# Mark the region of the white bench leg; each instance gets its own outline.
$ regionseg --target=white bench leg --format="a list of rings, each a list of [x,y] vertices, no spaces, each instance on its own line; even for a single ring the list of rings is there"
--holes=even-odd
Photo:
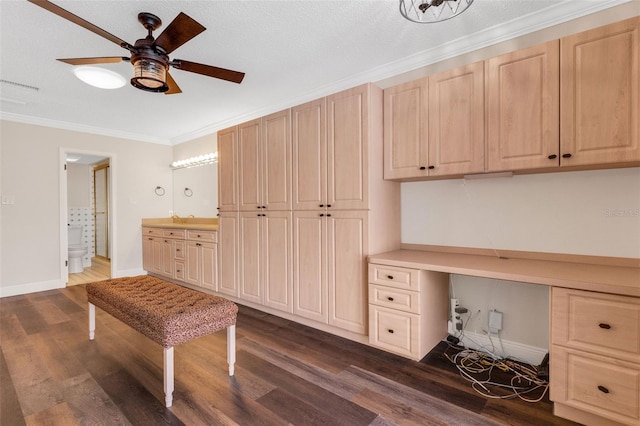
[[[89,338],[90,340],[94,340],[95,334],[95,307],[92,303],[88,303],[89,317]]]
[[[174,350],[173,346],[168,348],[164,348],[164,383],[165,401],[166,407],[171,407],[172,403],[174,386]]]
[[[227,327],[227,356],[229,367],[229,376],[234,376],[234,366],[236,358],[236,342],[235,340],[236,336],[235,329],[235,325],[230,325],[232,326]]]

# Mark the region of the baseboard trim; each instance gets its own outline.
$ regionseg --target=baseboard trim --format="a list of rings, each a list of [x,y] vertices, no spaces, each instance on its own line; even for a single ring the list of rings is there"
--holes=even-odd
[[[465,332],[460,342],[464,347],[472,349],[485,349],[494,354],[501,357],[508,357],[528,363],[532,365],[539,365],[548,352],[548,348],[543,348],[527,345],[517,342],[505,340],[500,341],[497,335],[492,335],[491,339],[486,334],[482,334],[470,332]]]
[[[64,288],[66,284],[58,280],[52,280],[48,281],[16,285],[12,286],[0,287],[0,298],[8,297],[27,294],[56,289]]]

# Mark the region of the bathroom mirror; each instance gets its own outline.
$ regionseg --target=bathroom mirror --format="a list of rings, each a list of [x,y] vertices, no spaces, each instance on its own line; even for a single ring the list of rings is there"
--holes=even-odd
[[[189,216],[213,218],[217,217],[218,196],[217,179],[217,163],[213,163],[191,168],[183,168],[173,170],[173,209],[175,214],[181,217],[187,217]]]

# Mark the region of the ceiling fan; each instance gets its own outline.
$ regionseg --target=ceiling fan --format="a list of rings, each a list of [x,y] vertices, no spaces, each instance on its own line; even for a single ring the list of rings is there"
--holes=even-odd
[[[171,94],[181,93],[180,89],[169,73],[169,67],[191,72],[236,83],[242,83],[245,73],[178,59],[169,60],[169,54],[205,30],[206,28],[187,15],[181,12],[156,39],[151,33],[162,25],[162,21],[158,17],[150,13],[143,12],[138,14],[138,20],[148,32],[146,37],[138,40],[132,45],[89,22],[47,0],[28,0],[28,1],[78,25],[122,47],[131,53],[131,57],[101,57],[58,59],[60,61],[73,65],[84,65],[130,61],[134,68],[134,75],[131,79],[131,84],[141,90]]]

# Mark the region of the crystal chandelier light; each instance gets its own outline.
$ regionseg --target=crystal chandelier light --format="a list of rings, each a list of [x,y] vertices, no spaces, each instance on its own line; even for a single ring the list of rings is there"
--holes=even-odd
[[[400,0],[400,11],[403,17],[413,22],[420,23],[433,23],[447,20],[456,16],[462,13],[472,4],[474,0]]]

